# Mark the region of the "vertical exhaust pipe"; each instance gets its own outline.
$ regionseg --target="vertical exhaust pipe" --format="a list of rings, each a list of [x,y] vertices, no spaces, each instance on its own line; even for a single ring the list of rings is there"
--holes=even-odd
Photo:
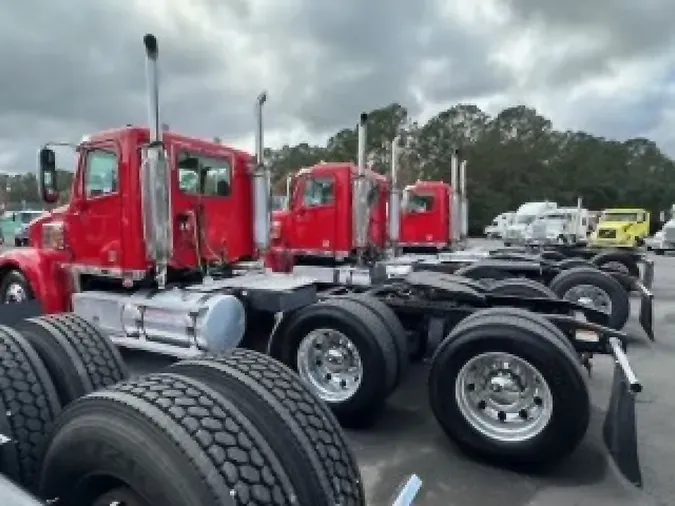
[[[460,225],[459,216],[461,212],[459,185],[459,150],[455,149],[452,154],[451,159],[451,206],[450,208],[451,214],[449,222],[450,226],[450,235],[451,247],[457,245],[460,239]]]
[[[358,126],[357,167],[358,173],[354,182],[352,206],[353,206],[353,224],[354,246],[356,250],[358,260],[362,259],[368,244],[368,232],[369,212],[367,198],[366,163],[367,129],[368,114],[364,112],[360,116],[360,120]]]
[[[161,290],[166,286],[168,267],[173,251],[172,222],[170,180],[170,168],[167,162],[163,142],[163,125],[160,118],[158,65],[158,40],[151,34],[146,34],[143,39],[146,55],[148,112],[149,120],[149,144],[143,151],[143,161],[141,173],[142,207],[144,235],[148,257],[155,263],[155,278],[158,286]]]
[[[263,108],[267,98],[267,92],[263,91],[257,98],[256,103],[256,119],[255,148],[256,164],[253,176],[254,180],[254,236],[255,244],[259,255],[263,255],[267,252],[270,242],[270,202],[269,175],[264,159],[264,135]]]
[[[460,165],[460,173],[459,177],[460,181],[460,190],[461,194],[460,199],[461,206],[460,207],[460,241],[464,242],[468,236],[468,208],[467,185],[466,173],[467,161],[463,160]]]
[[[581,236],[585,237],[586,233],[582,233],[582,208],[583,206],[582,197],[578,197],[577,202],[577,210],[575,224],[575,229],[572,235],[572,240],[575,242],[579,241],[583,237]]]
[[[400,239],[401,215],[401,190],[398,183],[398,164],[400,136],[398,135],[392,140],[391,147],[391,183],[389,209],[388,211],[389,217],[389,235],[390,245],[395,256],[397,254],[398,246]]]
[[[294,176],[290,175],[286,177],[286,209],[290,209],[291,188],[292,184],[293,177]]]

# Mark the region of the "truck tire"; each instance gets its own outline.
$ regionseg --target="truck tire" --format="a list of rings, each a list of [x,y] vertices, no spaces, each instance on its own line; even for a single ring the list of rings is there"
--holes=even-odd
[[[509,317],[513,316],[530,321],[532,323],[542,328],[556,337],[573,353],[577,353],[570,339],[552,322],[542,315],[525,309],[513,307],[493,307],[479,310],[473,313],[459,322],[455,328],[467,325],[476,320],[489,316],[498,316]]]
[[[557,267],[562,270],[569,269],[577,267],[598,267],[590,261],[582,258],[567,258],[558,262]]]
[[[393,338],[393,342],[397,352],[398,358],[398,365],[397,376],[393,388],[394,389],[398,387],[401,381],[409,369],[410,359],[409,347],[407,334],[396,313],[388,306],[385,303],[371,295],[354,293],[341,295],[340,298],[348,300],[352,300],[370,309],[379,319],[389,332]]]
[[[93,393],[75,401],[65,410],[56,427],[45,456],[40,485],[41,497],[57,497],[68,506],[87,506],[96,504],[127,504],[137,506],[179,506],[192,505],[209,506],[314,504],[315,497],[300,497],[279,459],[256,427],[245,417],[237,406],[241,401],[233,391],[227,398],[199,381],[176,374],[158,372]]]
[[[64,407],[74,400],[95,390],[101,389],[128,378],[128,372],[119,352],[109,339],[94,326],[83,318],[71,313],[64,313],[25,319],[17,327],[37,352],[47,368],[57,391],[61,403]]]
[[[264,354],[244,349],[235,349],[223,355],[208,355],[194,359],[177,362],[168,370],[203,381],[226,397],[233,391],[234,398],[242,400],[237,404],[244,415],[253,422],[273,448],[290,475],[291,479],[300,478],[303,483],[295,484],[297,488],[306,487],[325,492],[314,504],[365,506],[365,497],[357,464],[347,445],[344,435],[337,421],[330,411],[295,374],[278,361]]]
[[[466,277],[478,281],[487,288],[490,288],[495,282],[511,278],[514,276],[493,267],[483,266],[479,264],[473,264],[461,268],[454,272],[456,275]]]
[[[34,490],[44,450],[55,419],[61,410],[57,394],[46,368],[35,351],[20,333],[13,329],[5,326],[0,326],[0,434],[10,439],[0,446],[0,472],[29,489]]]
[[[591,262],[598,267],[607,267],[622,271],[634,277],[639,278],[640,276],[640,270],[637,262],[632,254],[622,251],[605,251],[598,254],[591,258]]]
[[[515,315],[503,316],[495,314],[479,318],[455,328],[441,345],[434,356],[429,377],[430,402],[435,417],[447,435],[463,450],[497,463],[526,465],[535,467],[559,461],[573,451],[584,437],[590,420],[590,398],[583,370],[577,357],[556,336],[530,321]],[[509,363],[509,371],[496,370],[484,385],[477,383],[478,376],[488,364],[493,365]],[[486,389],[487,382],[492,387],[507,387],[506,392]],[[509,391],[510,387],[517,388],[519,392]],[[529,374],[531,381],[523,379]],[[510,425],[513,430],[504,430]]]
[[[332,298],[305,307],[290,315],[278,328],[275,341],[278,345],[272,348],[271,355],[298,373],[318,397],[328,404],[343,425],[360,426],[371,423],[381,411],[396,379],[398,355],[391,335],[373,312],[355,301]],[[314,360],[319,368],[323,366],[322,356],[313,357],[310,351],[324,339],[339,340],[345,344],[339,352],[343,360],[345,356],[355,362],[350,382],[343,378],[336,382],[332,373],[326,370],[313,371]]]
[[[0,301],[4,304],[19,303],[35,298],[29,282],[21,271],[17,270],[12,270],[5,275],[0,282]]]
[[[610,275],[595,268],[577,267],[560,272],[549,284],[549,288],[562,299],[579,302],[580,298],[585,297],[592,300],[591,305],[595,308],[607,313],[609,317],[608,327],[618,330],[624,327],[630,316],[630,295],[620,283]]]
[[[494,282],[490,289],[490,293],[497,295],[511,296],[529,298],[539,298],[558,299],[557,295],[546,286],[536,281],[526,278],[513,278]]]

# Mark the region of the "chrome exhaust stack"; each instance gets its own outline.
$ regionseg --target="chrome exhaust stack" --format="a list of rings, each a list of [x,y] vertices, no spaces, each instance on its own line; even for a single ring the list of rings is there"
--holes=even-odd
[[[461,220],[460,222],[461,207],[459,187],[459,150],[454,150],[451,157],[451,203],[450,210],[451,214],[449,222],[450,224],[450,236],[451,246],[455,246],[459,243],[461,234],[460,235]]]
[[[367,135],[367,126],[368,114],[364,112],[360,116],[360,120],[358,126],[358,145],[357,158],[358,172],[354,184],[352,205],[353,207],[353,226],[354,244],[357,254],[357,258],[361,259],[368,244],[368,234],[369,212],[367,198],[368,190],[366,176],[366,157]]]
[[[398,183],[398,164],[400,136],[398,135],[392,140],[391,147],[391,182],[389,208],[388,212],[389,216],[389,235],[390,247],[392,248],[394,255],[396,255],[400,239],[401,219],[401,190]]]
[[[270,242],[270,176],[264,160],[264,136],[263,107],[267,99],[267,92],[263,91],[257,98],[256,103],[256,122],[255,149],[256,163],[253,175],[254,191],[254,235],[255,245],[259,255],[264,255],[269,248]]]
[[[163,125],[160,120],[158,62],[158,40],[151,34],[146,34],[143,39],[146,53],[147,81],[147,93],[150,139],[142,154],[141,181],[143,226],[147,255],[155,263],[155,278],[159,288],[163,289],[166,285],[169,263],[173,254],[171,191],[170,169],[167,159],[163,142]]]
[[[460,200],[461,204],[460,209],[460,242],[464,243],[468,236],[468,205],[466,171],[467,161],[463,160],[460,165],[460,173],[459,177],[460,181],[460,193],[461,191]]]

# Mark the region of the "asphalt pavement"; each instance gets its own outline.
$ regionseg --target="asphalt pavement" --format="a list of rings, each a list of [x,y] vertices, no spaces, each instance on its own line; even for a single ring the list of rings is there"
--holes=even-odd
[[[624,481],[609,457],[602,440],[601,428],[609,397],[613,368],[612,359],[595,356],[593,374],[589,381],[594,409],[590,429],[583,443],[568,459],[549,472],[529,475],[477,462],[461,453],[442,433],[429,410],[426,387],[426,366],[416,366],[403,385],[390,399],[385,413],[372,428],[361,431],[348,431],[352,446],[360,465],[371,505],[389,505],[397,487],[413,472],[424,481],[416,505],[423,506],[654,506],[675,506],[675,394],[675,257],[655,257],[655,318],[656,342],[651,344],[637,322],[638,298],[633,301],[633,317],[628,328],[640,337],[629,349],[629,357],[644,388],[637,403],[638,434],[644,482],[642,491]],[[495,245],[494,241],[476,241],[476,245]]]

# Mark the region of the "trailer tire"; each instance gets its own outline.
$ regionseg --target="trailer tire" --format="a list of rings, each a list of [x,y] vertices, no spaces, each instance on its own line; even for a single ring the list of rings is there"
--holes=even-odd
[[[640,278],[640,270],[637,262],[631,253],[620,251],[605,251],[598,254],[591,258],[591,262],[598,267],[607,267],[607,265],[623,266],[624,273],[636,278]]]
[[[291,479],[299,477],[305,482],[295,486],[305,486],[324,491],[323,504],[331,506],[336,504],[365,505],[365,497],[358,466],[347,445],[346,439],[338,422],[330,411],[290,369],[269,356],[246,349],[234,349],[222,355],[207,355],[194,359],[177,362],[169,370],[204,382],[223,395],[228,397],[233,391],[235,398],[243,400],[237,405],[266,438],[282,461],[291,460],[286,468],[298,467],[291,475]],[[317,506],[322,503],[317,499]]]
[[[495,282],[490,289],[490,293],[497,295],[521,297],[529,297],[553,299],[558,299],[557,295],[549,288],[541,283],[527,278],[511,278]]]
[[[570,339],[553,323],[541,314],[515,307],[493,307],[479,310],[473,313],[459,322],[455,329],[462,326],[467,325],[474,321],[490,316],[516,317],[527,320],[555,336],[573,353],[577,353]]]
[[[83,318],[71,313],[57,314],[25,319],[17,327],[37,352],[49,372],[56,389],[62,406],[66,406],[74,400],[95,390],[107,387],[128,378],[128,372],[123,360],[112,342],[93,325]]]
[[[0,446],[0,471],[11,479],[32,490],[35,488],[43,453],[55,419],[60,412],[61,408],[55,388],[45,366],[36,352],[19,332],[6,326],[0,326],[0,433],[11,440]]]
[[[397,388],[408,370],[410,363],[410,357],[408,339],[407,334],[396,313],[388,306],[385,303],[371,295],[355,293],[350,293],[338,297],[347,300],[352,300],[370,309],[379,319],[389,332],[393,338],[393,342],[397,352],[398,358],[397,376],[394,384],[393,389]]]
[[[610,303],[611,309],[609,313],[609,320],[607,325],[612,329],[619,330],[626,324],[630,315],[630,295],[622,285],[610,275],[595,268],[578,267],[560,272],[551,282],[549,286],[561,299],[574,300],[569,294],[574,287],[583,285],[592,287],[597,291],[597,295],[604,299],[604,303]]]
[[[558,262],[557,267],[560,269],[564,270],[579,267],[584,267],[597,268],[597,266],[590,261],[582,258],[567,258]]]
[[[478,281],[480,283],[487,288],[491,287],[493,283],[514,277],[505,272],[496,268],[487,266],[483,266],[479,264],[473,264],[461,268],[455,271],[455,275],[461,276]]]
[[[159,373],[149,375],[90,394],[72,403],[64,412],[54,432],[44,460],[40,489],[42,497],[59,497],[62,502],[71,506],[98,504],[105,497],[108,504],[122,503],[127,497],[142,497],[147,501],[133,504],[175,506],[193,505],[210,506],[233,506],[237,504],[293,504],[293,497],[300,504],[313,504],[316,497],[299,496],[281,462],[258,429],[245,417],[237,406],[242,400],[233,392],[226,398],[202,382],[177,374]]]
[[[280,326],[275,337],[275,345],[271,350],[273,356],[299,374],[320,399],[326,402],[343,425],[354,426],[362,426],[371,423],[381,411],[387,397],[392,390],[396,377],[398,356],[394,344],[394,339],[377,317],[371,310],[354,301],[335,298],[329,298],[317,303],[307,306],[290,315]],[[354,391],[341,395],[323,391],[316,378],[310,378],[309,364],[300,365],[299,355],[302,346],[309,348],[315,331],[328,330],[336,331],[338,336],[346,337],[358,352],[361,366],[360,374],[353,380],[356,384]]]
[[[466,452],[498,463],[522,465],[535,467],[557,462],[572,452],[584,437],[590,421],[590,397],[582,368],[575,354],[554,335],[528,320],[515,315],[506,316],[494,314],[456,327],[442,343],[434,356],[429,377],[430,404],[435,417],[447,435]],[[489,353],[508,354],[502,360],[519,361],[519,366],[532,368],[539,380],[528,409],[522,406],[514,418],[505,412],[509,407],[500,408],[498,400],[489,399],[490,405],[481,400],[472,404],[471,376],[467,373],[476,357]],[[515,430],[506,437],[503,425],[517,419]],[[524,422],[528,417],[533,422],[528,429]]]

